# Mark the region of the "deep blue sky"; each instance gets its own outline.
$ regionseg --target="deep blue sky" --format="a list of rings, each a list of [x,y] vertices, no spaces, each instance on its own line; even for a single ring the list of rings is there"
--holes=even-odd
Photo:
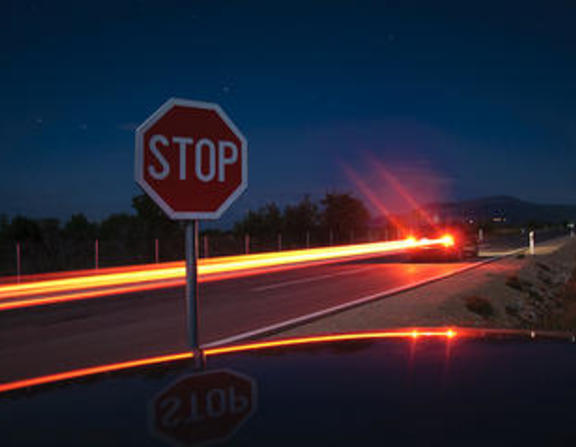
[[[98,219],[112,212],[129,211],[130,198],[139,191],[133,181],[133,129],[168,98],[174,96],[220,103],[249,139],[250,189],[231,211],[229,219],[266,200],[290,201],[308,193],[352,189],[341,166],[354,168],[393,207],[397,206],[386,185],[379,184],[369,157],[377,158],[423,201],[431,194],[456,199],[504,193],[539,202],[576,203],[576,9],[573,2],[432,2],[428,1],[326,2],[173,1],[116,1],[89,2],[16,1],[3,8],[0,24],[0,95],[3,105],[0,115],[0,213],[66,217],[76,211]]]

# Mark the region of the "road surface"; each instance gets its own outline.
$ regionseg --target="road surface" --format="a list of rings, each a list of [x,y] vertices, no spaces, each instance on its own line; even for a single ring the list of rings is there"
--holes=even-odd
[[[0,312],[0,382],[4,382],[77,368],[187,350],[186,308],[182,286],[162,289],[45,306],[39,306]],[[349,261],[211,282],[201,284],[201,303],[200,340],[203,345],[226,342],[267,334],[291,322],[295,325],[302,318],[307,319],[362,301],[374,299],[406,287],[456,273],[474,266],[475,262],[459,263],[403,263],[399,258],[387,257]]]

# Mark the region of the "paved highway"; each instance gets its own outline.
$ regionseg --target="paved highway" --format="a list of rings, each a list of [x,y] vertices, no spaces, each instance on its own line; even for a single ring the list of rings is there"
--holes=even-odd
[[[17,309],[0,312],[0,382],[52,373],[71,369],[187,350],[186,315],[183,286],[174,287],[58,304]],[[404,263],[397,257],[385,257],[311,266],[292,270],[271,272],[258,275],[201,283],[201,314],[200,338],[203,345],[236,341],[249,337],[257,337],[313,317],[318,317],[345,307],[377,298],[395,291],[471,268],[476,263]]]

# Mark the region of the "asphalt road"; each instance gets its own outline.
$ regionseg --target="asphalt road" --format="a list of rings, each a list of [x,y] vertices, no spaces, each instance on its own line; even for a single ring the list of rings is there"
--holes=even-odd
[[[186,305],[182,286],[158,290],[90,300],[0,312],[0,382],[4,382],[77,368],[187,350]],[[470,268],[474,262],[418,263],[403,263],[400,258],[386,257],[336,263],[201,284],[201,304],[200,339],[203,345],[223,341],[232,342],[248,336],[256,337],[260,334],[278,329],[277,325],[327,311],[361,300],[374,299],[398,289]]]

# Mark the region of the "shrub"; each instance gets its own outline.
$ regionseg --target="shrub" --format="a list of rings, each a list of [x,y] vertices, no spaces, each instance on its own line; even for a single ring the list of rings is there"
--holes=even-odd
[[[519,315],[519,310],[517,306],[511,305],[506,305],[505,308],[506,313],[511,316],[516,317]]]
[[[494,309],[492,305],[489,300],[478,296],[470,296],[465,299],[466,308],[470,311],[477,314],[486,319],[493,317],[495,313]]]
[[[542,269],[550,272],[551,270],[551,268],[545,264],[541,263],[542,262],[537,262],[536,265],[540,268]]]

